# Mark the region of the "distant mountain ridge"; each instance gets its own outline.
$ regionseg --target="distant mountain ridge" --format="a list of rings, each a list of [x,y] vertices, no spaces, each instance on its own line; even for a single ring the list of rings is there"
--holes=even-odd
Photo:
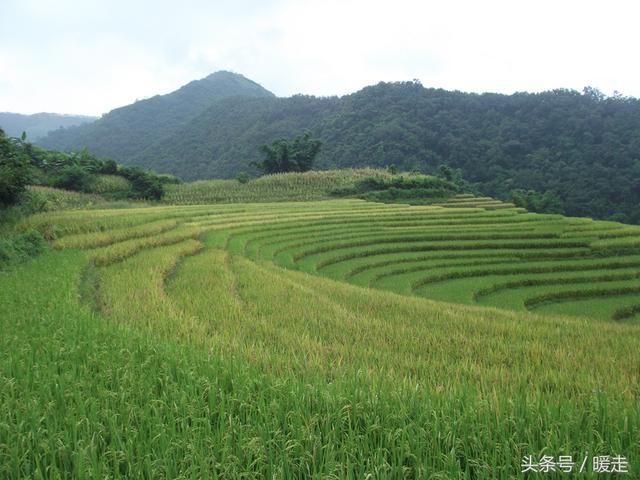
[[[89,123],[98,119],[98,117],[79,115],[51,113],[38,113],[29,115],[9,112],[0,112],[0,127],[9,137],[19,137],[25,131],[29,140],[34,141],[46,136],[50,132],[56,130],[62,127],[69,127]]]
[[[317,162],[318,168],[383,167],[394,165],[400,169],[434,173],[442,164],[457,170],[482,193],[506,200],[517,194],[531,210],[546,211],[640,223],[640,100],[621,96],[607,97],[591,87],[581,92],[563,89],[533,94],[474,94],[423,87],[418,81],[380,83],[342,97],[317,97],[301,95],[281,99],[242,76],[222,71],[200,81],[194,82],[173,93],[114,110],[93,124],[52,132],[42,143],[46,146],[65,149],[87,147],[100,155],[110,156],[123,163],[136,164],[190,180],[215,177],[230,178],[243,171],[251,171],[250,162],[259,158],[259,146],[280,137],[292,137],[307,128],[324,143]]]
[[[55,131],[38,143],[46,147],[63,150],[76,149],[86,147],[96,154],[110,157],[130,164],[133,157],[150,145],[172,135],[207,108],[220,99],[233,96],[260,97],[274,97],[273,93],[241,75],[225,71],[219,71],[199,80],[192,81],[175,91],[165,95],[158,95],[111,111],[92,124]]]

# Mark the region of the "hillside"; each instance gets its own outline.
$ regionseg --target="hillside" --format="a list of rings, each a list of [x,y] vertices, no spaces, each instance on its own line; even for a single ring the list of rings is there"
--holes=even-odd
[[[392,203],[429,204],[444,200],[464,191],[463,187],[437,177],[414,174],[392,174],[386,170],[369,168],[280,173],[262,176],[256,179],[243,181],[226,179],[204,180],[185,183],[166,185],[162,202],[177,205],[209,204],[245,202],[270,202],[323,200],[347,197]]]
[[[222,98],[236,96],[259,97],[272,97],[272,94],[257,84],[240,75],[228,72],[220,71],[200,80],[193,81],[173,92],[165,95],[159,95],[113,110],[91,124],[56,131],[40,141],[43,146],[63,150],[79,149],[85,147],[98,155],[110,157],[129,164],[134,156],[149,146],[163,139],[171,137],[207,108]]]
[[[19,137],[26,131],[27,137],[30,141],[39,140],[50,132],[61,128],[65,128],[88,123],[95,121],[98,117],[49,113],[40,113],[29,115],[5,112],[0,112],[0,127],[9,137]]]
[[[441,163],[460,169],[463,176],[485,194],[507,199],[518,189],[535,191],[529,209],[546,193],[555,210],[578,216],[610,218],[640,223],[640,101],[628,98],[605,98],[590,90],[582,94],[574,91],[560,90],[535,94],[521,93],[512,95],[486,94],[479,95],[424,88],[416,83],[382,83],[341,98],[320,98],[300,96],[283,99],[229,99],[212,106],[174,136],[152,146],[134,158],[135,162],[191,179],[213,177],[231,177],[248,168],[248,163],[258,158],[258,146],[280,136],[293,136],[305,127],[324,142],[318,161],[320,168],[382,167],[394,164],[401,169],[434,172]]]
[[[594,456],[608,455],[633,478],[638,478],[639,391],[640,229],[609,222],[528,213],[490,199],[463,195],[430,207],[375,203],[354,199],[269,203],[243,203],[49,212],[28,217],[19,225],[27,232],[40,232],[50,240],[50,250],[0,275],[0,384],[1,478],[27,478],[45,470],[51,477],[104,478],[397,478],[510,479],[522,477],[523,464],[567,456],[595,477]]]
[[[175,174],[187,180],[210,178],[231,178],[243,171],[251,171],[248,163],[259,158],[258,147],[278,137],[292,137],[307,128],[324,143],[317,164],[319,168],[382,167],[393,165],[401,169],[433,173],[442,163],[460,171],[463,177],[484,194],[508,200],[516,195],[528,209],[640,223],[640,101],[632,98],[604,96],[596,90],[587,88],[583,93],[569,90],[557,90],[534,94],[471,94],[427,88],[416,82],[379,83],[347,96],[322,98],[299,95],[288,98],[277,98],[242,77],[219,72],[210,78],[238,81],[243,88],[233,89],[237,94],[217,101],[201,102],[183,115],[181,102],[188,97],[192,87],[186,86],[183,93],[159,97],[116,110],[92,125],[57,132],[46,139],[45,143],[62,148],[88,146],[97,153],[112,156],[120,161]]]

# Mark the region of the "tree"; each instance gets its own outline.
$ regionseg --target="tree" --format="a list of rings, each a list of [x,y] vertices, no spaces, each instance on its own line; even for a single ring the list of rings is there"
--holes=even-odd
[[[440,164],[437,171],[437,176],[444,179],[448,181],[451,181],[453,177],[453,173],[450,167],[444,164]]]
[[[124,167],[119,170],[120,174],[131,182],[132,188],[132,197],[150,200],[160,200],[164,193],[164,187],[157,175],[151,172],[148,172],[137,166],[133,166],[131,167]]]
[[[55,187],[70,190],[82,192],[86,192],[90,191],[94,178],[83,166],[76,164],[71,164],[62,168],[54,184]]]
[[[312,139],[310,131],[305,131],[302,135],[298,135],[292,142],[286,139],[276,139],[270,145],[266,144],[261,146],[260,150],[264,157],[263,161],[250,163],[261,170],[266,174],[286,172],[304,172],[311,169],[314,161],[320,150],[322,143],[319,139]]]
[[[30,172],[29,159],[18,145],[5,135],[4,131],[0,129],[0,206],[16,203],[20,195],[25,189],[30,177]]]

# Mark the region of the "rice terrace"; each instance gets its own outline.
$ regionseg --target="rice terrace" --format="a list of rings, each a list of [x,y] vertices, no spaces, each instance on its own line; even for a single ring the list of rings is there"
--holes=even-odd
[[[533,212],[491,198],[446,190],[446,182],[419,177],[438,191],[432,201],[421,203],[394,202],[329,194],[330,190],[346,192],[361,178],[387,183],[396,177],[383,170],[352,170],[266,176],[244,184],[231,180],[169,185],[163,204],[93,204],[33,214],[20,220],[16,230],[41,234],[49,246],[40,254],[0,273],[0,477],[5,478],[520,478],[565,478],[588,458],[590,479],[593,458],[607,458],[621,477],[636,478],[640,446],[640,344],[640,226]],[[544,460],[556,462],[545,472],[540,465]],[[536,462],[537,470],[526,472],[527,462]]]

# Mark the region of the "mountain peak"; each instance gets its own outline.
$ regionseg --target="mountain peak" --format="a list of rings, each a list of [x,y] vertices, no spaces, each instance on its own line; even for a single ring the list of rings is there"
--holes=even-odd
[[[275,95],[258,84],[239,74],[227,71],[218,71],[198,80],[192,81],[172,92],[164,95],[157,95],[111,111],[95,122],[79,127],[54,132],[40,141],[44,146],[66,150],[87,147],[97,154],[116,158],[121,161],[125,161],[147,146],[173,134],[219,100],[229,97],[274,97]],[[127,138],[126,142],[113,142],[114,138]]]
[[[210,74],[200,80],[194,82],[204,82],[210,84],[216,84],[223,88],[231,90],[236,89],[246,90],[246,91],[238,94],[242,96],[265,96],[274,97],[275,95],[256,82],[253,81],[241,74],[225,70],[221,70]],[[234,95],[223,95],[226,96],[236,96]]]

